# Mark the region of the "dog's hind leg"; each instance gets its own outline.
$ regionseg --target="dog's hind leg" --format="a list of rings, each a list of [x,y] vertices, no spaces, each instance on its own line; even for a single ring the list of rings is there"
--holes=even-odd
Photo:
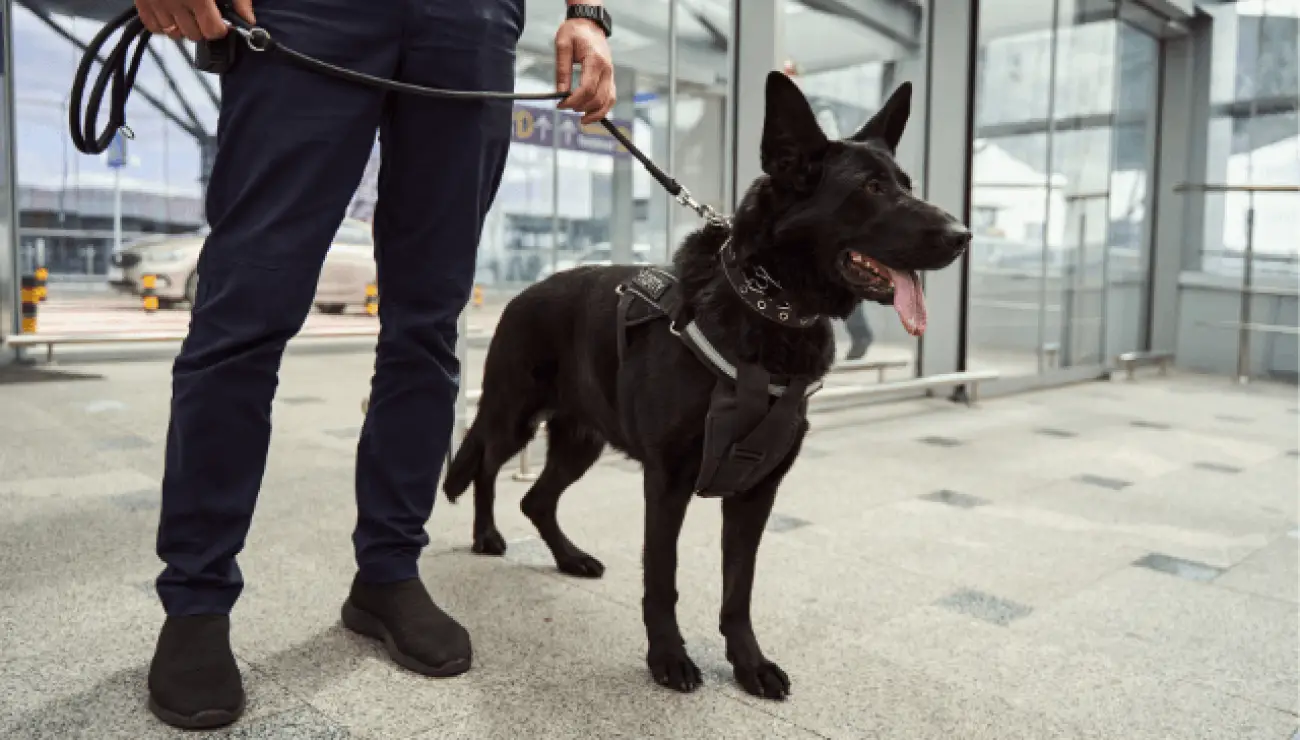
[[[481,461],[474,477],[474,515],[472,551],[479,554],[499,556],[506,552],[506,541],[497,528],[494,519],[495,485],[500,469],[530,441],[532,435],[530,427],[524,423],[512,427],[506,426],[498,428],[497,432],[483,441],[484,447]]]
[[[550,550],[560,571],[574,576],[593,578],[600,577],[604,571],[603,564],[573,544],[562,531],[558,523],[557,512],[559,500],[564,491],[590,469],[599,457],[606,443],[595,430],[563,417],[555,417],[548,422],[548,440],[545,466],[536,481],[521,502],[521,510],[533,523]]]

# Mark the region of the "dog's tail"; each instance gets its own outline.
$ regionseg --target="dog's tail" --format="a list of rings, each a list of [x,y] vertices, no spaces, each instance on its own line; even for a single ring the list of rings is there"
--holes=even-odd
[[[455,502],[468,488],[477,476],[482,465],[486,446],[472,424],[465,438],[457,450],[448,468],[443,487],[444,492],[450,502]]]

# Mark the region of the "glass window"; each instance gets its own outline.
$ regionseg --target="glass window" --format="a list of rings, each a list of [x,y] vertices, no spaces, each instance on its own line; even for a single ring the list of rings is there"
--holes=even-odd
[[[487,220],[480,246],[476,281],[504,299],[529,284],[564,269],[591,261],[594,251],[607,250],[609,262],[666,262],[688,232],[699,226],[697,217],[668,197],[659,184],[597,125],[580,129],[572,115],[545,104],[517,104],[513,144],[500,191]],[[669,50],[669,2],[654,0],[622,7],[616,21],[619,30],[611,39],[619,98],[611,117],[642,150],[679,180],[701,201],[721,208],[726,174],[724,145],[730,16],[729,0],[700,0],[676,3],[677,56],[675,109],[670,117]],[[517,90],[542,91],[555,89],[551,45],[556,11],[544,3],[528,3],[529,21],[519,54]]]
[[[809,100],[826,134],[833,138],[845,138],[859,129],[903,81],[921,82],[925,65],[924,15],[930,4],[926,2],[897,3],[905,12],[872,19],[872,23],[810,7],[818,4],[789,1],[786,6],[784,49],[788,59],[787,70]],[[892,307],[864,302],[847,322],[836,322],[838,353],[841,358],[877,360],[903,360],[914,366],[918,341],[907,334]],[[909,172],[919,190],[923,185],[921,133],[925,125],[915,106],[898,157],[900,165]]]
[[[974,237],[971,255],[968,361],[972,369],[991,367],[1009,376],[1042,374],[1062,367],[1098,365],[1114,352],[1137,348],[1145,322],[1149,242],[1148,176],[1153,158],[1158,41],[1115,16],[1114,8],[1084,13],[1067,0],[1030,6],[1015,0],[986,0],[981,4],[971,200]]]
[[[1043,317],[1045,253],[1049,214],[1061,210],[1065,176],[1050,172],[1048,122],[1052,115],[1053,8],[1046,2],[1031,7],[1016,0],[986,0],[980,4],[975,100],[975,137],[972,143],[971,208],[988,216],[983,222],[974,224],[970,255],[968,328],[968,365],[973,369],[994,368],[1006,375],[1034,374],[1037,370]]]
[[[192,232],[202,225],[203,151],[210,148],[216,125],[217,95],[213,81],[193,71],[180,47],[155,39],[138,75],[136,91],[128,105],[127,120],[136,135],[128,144],[124,166],[113,169],[105,157],[89,158],[75,151],[68,137],[68,91],[83,50],[77,45],[91,39],[104,20],[120,11],[120,4],[79,4],[86,16],[67,16],[66,5],[33,0],[13,6],[15,113],[20,261],[28,267],[41,263],[50,270],[52,280],[102,284],[109,270],[116,223],[125,244],[147,235]],[[120,212],[113,207],[120,192]]]
[[[1235,185],[1300,185],[1300,35],[1300,0],[1246,0],[1209,8],[1213,21],[1212,83],[1206,183]],[[1248,237],[1253,251],[1252,275],[1261,282],[1293,285],[1300,272],[1300,239],[1296,239],[1295,214],[1300,205],[1300,193],[1208,193],[1204,197],[1204,235],[1199,269],[1212,274],[1241,278]]]

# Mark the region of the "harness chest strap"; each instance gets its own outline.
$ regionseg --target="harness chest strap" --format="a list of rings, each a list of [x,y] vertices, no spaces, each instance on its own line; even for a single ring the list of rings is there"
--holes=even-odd
[[[677,277],[662,269],[646,267],[619,286],[617,341],[619,367],[618,398],[625,420],[632,405],[633,388],[624,368],[629,328],[658,320],[670,320],[670,331],[681,339],[698,359],[718,375],[706,420],[703,458],[695,486],[697,495],[725,497],[752,488],[785,459],[806,425],[807,397],[822,387],[820,382],[795,381],[785,385],[773,383],[769,372],[754,363],[732,363],[708,339],[693,320],[678,328],[684,307]]]

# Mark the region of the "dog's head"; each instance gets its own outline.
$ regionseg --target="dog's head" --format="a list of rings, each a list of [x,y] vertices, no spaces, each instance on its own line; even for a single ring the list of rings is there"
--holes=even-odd
[[[913,195],[911,180],[893,158],[910,112],[911,84],[900,86],[875,116],[850,138],[828,141],[803,93],[783,74],[774,71],[767,78],[765,119],[761,147],[762,168],[766,174],[736,214],[763,221],[764,237],[737,243],[741,258],[765,263],[794,294],[802,309],[845,318],[860,299],[894,306],[906,330],[917,337],[924,331],[927,314],[917,272],[944,268],[960,256],[970,243],[970,233],[955,217]]]

